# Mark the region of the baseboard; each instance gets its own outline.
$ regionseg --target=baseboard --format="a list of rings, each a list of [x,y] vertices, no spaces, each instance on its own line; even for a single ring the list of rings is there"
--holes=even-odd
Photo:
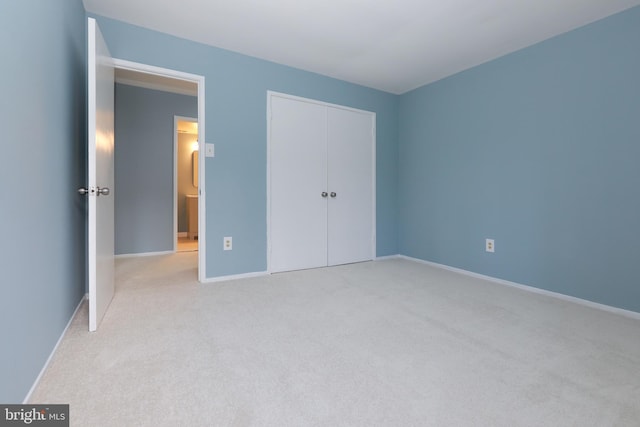
[[[49,365],[52,359],[64,337],[71,324],[82,304],[88,298],[88,294],[85,294],[75,309],[55,345],[45,363],[23,401],[23,404],[27,404],[31,396],[36,388]]]
[[[375,258],[374,261],[380,261],[394,259],[398,259],[402,257],[401,255],[396,254],[394,255],[380,256]]]
[[[266,271],[261,272],[256,272],[233,275],[230,275],[207,278],[200,283],[211,283],[227,281],[258,277],[266,276],[271,275]]]
[[[158,252],[153,252],[139,253],[125,254],[121,254],[115,255],[115,258],[119,259],[120,258],[130,258],[143,257],[156,256],[163,255],[167,255],[175,253],[174,251],[162,251]]]
[[[516,288],[533,293],[549,296],[558,299],[578,304],[584,306],[616,314],[635,319],[640,320],[640,313],[637,312],[603,304],[568,295],[535,287],[480,274],[450,266],[403,255],[399,255],[398,258],[407,260],[454,272],[468,276],[489,281],[498,284]]]
[[[183,237],[187,237],[188,235],[188,233],[186,232],[178,232],[177,235],[178,238]]]

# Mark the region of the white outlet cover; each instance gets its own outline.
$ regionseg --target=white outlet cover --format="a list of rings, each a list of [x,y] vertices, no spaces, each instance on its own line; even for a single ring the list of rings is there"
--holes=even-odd
[[[487,252],[494,253],[495,251],[495,244],[494,239],[486,239],[485,244],[486,253]]]
[[[228,250],[232,250],[232,237],[224,237],[223,240],[223,250],[228,251]]]

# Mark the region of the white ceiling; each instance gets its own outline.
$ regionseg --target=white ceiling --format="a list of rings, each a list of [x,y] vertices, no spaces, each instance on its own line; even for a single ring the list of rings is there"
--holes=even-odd
[[[399,94],[626,9],[640,4],[640,0],[269,0],[83,0],[86,11],[184,38],[393,93]]]
[[[198,133],[198,125],[197,121],[178,120],[177,125],[177,132],[186,134],[197,135]]]
[[[197,84],[192,82],[160,76],[152,74],[139,72],[131,70],[119,68],[115,70],[115,82],[150,89],[158,90],[180,94],[193,96],[197,96]]]

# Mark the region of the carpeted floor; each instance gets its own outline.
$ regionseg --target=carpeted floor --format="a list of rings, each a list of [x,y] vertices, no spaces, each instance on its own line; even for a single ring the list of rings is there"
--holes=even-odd
[[[209,284],[196,283],[196,252],[171,255],[117,260],[117,293],[97,333],[87,333],[86,305],[80,310],[30,401],[34,403],[69,403],[73,426],[546,426],[638,426],[640,422],[640,321],[401,259],[395,259]]]

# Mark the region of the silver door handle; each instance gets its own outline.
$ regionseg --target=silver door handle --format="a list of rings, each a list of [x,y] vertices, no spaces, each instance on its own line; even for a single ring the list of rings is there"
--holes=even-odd
[[[81,195],[93,194],[94,193],[98,196],[102,195],[106,196],[110,194],[110,189],[106,187],[102,188],[98,187],[94,190],[90,190],[85,187],[80,187],[82,188],[78,188],[77,192]]]
[[[328,193],[326,192],[322,192],[321,195],[324,199],[325,198],[328,196]]]
[[[330,195],[333,199],[334,198],[338,195],[334,192],[331,192]]]

